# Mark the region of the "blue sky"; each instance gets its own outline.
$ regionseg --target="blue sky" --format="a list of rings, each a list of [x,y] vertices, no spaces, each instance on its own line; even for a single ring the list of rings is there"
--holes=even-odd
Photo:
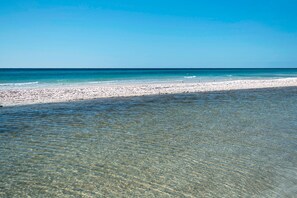
[[[25,0],[0,0],[0,67],[10,68],[15,67],[82,67],[103,68],[110,67],[114,68],[139,67],[196,67],[200,68],[217,67],[297,67],[297,0],[291,0],[231,0],[227,1],[217,0],[125,0],[37,0],[33,1]]]

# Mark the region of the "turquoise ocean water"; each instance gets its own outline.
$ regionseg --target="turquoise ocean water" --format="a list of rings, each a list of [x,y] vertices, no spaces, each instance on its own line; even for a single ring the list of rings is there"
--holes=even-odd
[[[270,78],[297,77],[297,69],[0,69],[0,89],[6,87],[42,86],[47,85],[57,84],[82,83],[107,83],[130,82],[141,82],[176,81],[203,81],[222,80],[245,79]]]

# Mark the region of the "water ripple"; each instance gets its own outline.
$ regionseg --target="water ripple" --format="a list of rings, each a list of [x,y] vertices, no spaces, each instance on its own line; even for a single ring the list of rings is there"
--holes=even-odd
[[[6,107],[0,109],[0,197],[37,197],[41,195],[49,197],[190,197],[293,197],[297,191],[297,133],[297,114],[297,88],[276,89],[222,92],[198,94],[156,96],[98,100],[46,105],[33,105],[22,107]]]

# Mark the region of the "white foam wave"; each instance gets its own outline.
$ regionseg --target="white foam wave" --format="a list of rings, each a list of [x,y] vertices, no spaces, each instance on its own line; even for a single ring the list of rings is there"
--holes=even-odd
[[[196,78],[196,76],[184,76],[184,78],[191,79],[192,78]]]
[[[0,86],[21,86],[32,85],[40,83],[37,81],[33,82],[29,82],[19,83],[0,83]]]
[[[120,82],[118,80],[115,80],[111,81],[91,81],[85,83],[92,84],[110,84]]]

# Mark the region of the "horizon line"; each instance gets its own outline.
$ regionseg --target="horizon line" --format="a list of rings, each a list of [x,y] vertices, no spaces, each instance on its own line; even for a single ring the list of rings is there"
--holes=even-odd
[[[142,67],[106,67],[102,68],[90,67],[22,67],[7,68],[3,67],[5,68],[0,68],[1,69],[100,69],[111,69],[109,70],[118,69],[129,69],[127,70],[136,69],[141,69],[145,70],[154,69],[158,70],[167,69],[297,69],[297,67],[223,67],[208,67],[210,68],[204,67],[184,67],[186,68],[178,67]]]

